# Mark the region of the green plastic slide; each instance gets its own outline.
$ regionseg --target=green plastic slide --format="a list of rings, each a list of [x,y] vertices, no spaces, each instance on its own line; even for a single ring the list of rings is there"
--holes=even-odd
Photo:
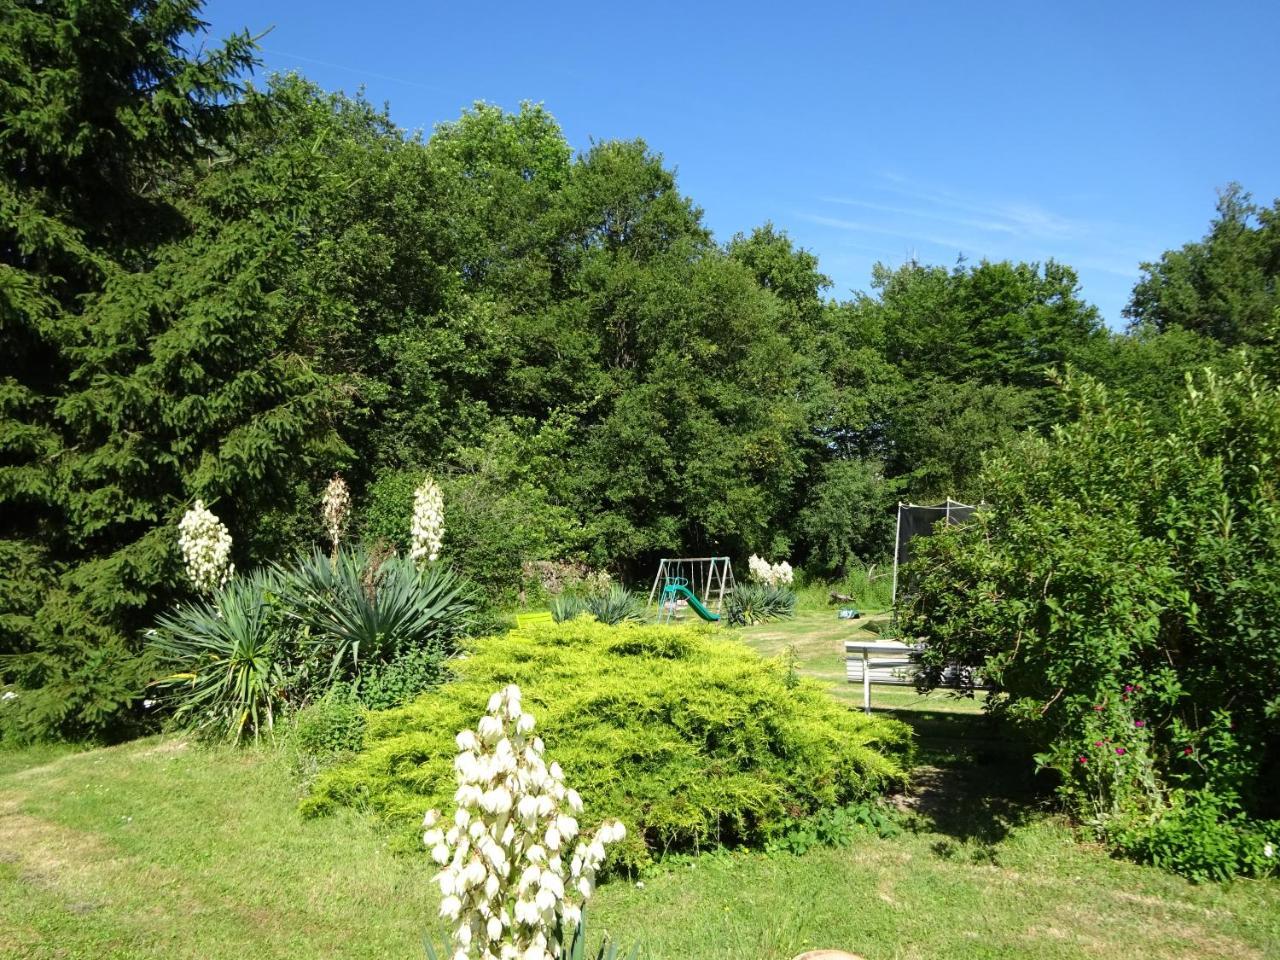
[[[692,592],[685,586],[677,584],[670,584],[665,588],[664,593],[673,599],[678,594],[684,597],[691,608],[704,620],[713,622],[719,620],[720,616],[707,610]]]

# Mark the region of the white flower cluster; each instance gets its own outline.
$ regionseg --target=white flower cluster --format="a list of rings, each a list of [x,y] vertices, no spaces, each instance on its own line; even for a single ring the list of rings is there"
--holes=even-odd
[[[341,537],[349,516],[351,501],[348,487],[340,475],[335,475],[327,485],[322,500],[322,517],[336,556]]]
[[[556,960],[561,949],[555,933],[562,923],[567,937],[580,921],[582,906],[593,892],[596,873],[605,856],[605,845],[625,837],[625,828],[615,820],[602,823],[592,837],[580,836],[576,815],[583,809],[578,792],[565,786],[559,764],[543,762],[543,742],[533,734],[534,717],[522,711],[520,689],[513,684],[494,694],[475,732],[464,730],[455,738],[459,749],[455,762],[457,811],[446,833],[437,811],[429,811],[424,820],[424,841],[441,870],[435,877],[443,897],[439,914],[456,924],[452,934],[455,960]]]
[[[769,586],[783,586],[792,584],[794,577],[793,567],[785,560],[777,564],[772,564],[754,554],[748,560],[749,571],[751,579]]]
[[[210,511],[206,508],[202,500],[197,500],[194,506],[187,511],[179,523],[179,545],[189,579],[199,591],[211,592],[225,584],[234,575],[234,566],[230,559],[232,539],[225,525]]]
[[[438,558],[443,541],[444,530],[443,495],[438,485],[429,476],[415,492],[414,507],[411,531],[411,545],[410,558],[416,562],[424,559],[434,563]]]

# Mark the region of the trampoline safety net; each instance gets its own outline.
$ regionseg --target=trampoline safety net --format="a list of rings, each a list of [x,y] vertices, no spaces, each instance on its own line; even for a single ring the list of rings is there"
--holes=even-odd
[[[931,535],[940,521],[952,524],[963,522],[973,514],[977,507],[948,499],[943,504],[921,505],[906,503],[898,503],[897,531],[895,548],[893,590],[893,599],[896,604],[899,566],[908,563],[912,556],[911,543],[917,537]]]

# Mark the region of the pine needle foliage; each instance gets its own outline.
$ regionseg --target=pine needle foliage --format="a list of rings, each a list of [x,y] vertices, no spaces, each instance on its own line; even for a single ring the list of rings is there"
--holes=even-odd
[[[484,709],[491,691],[509,683],[519,684],[529,707],[539,718],[539,731],[572,781],[579,784],[592,818],[618,817],[627,826],[627,837],[616,854],[616,866],[637,868],[666,852],[699,850],[722,845],[761,846],[798,818],[880,792],[903,781],[910,751],[909,731],[901,722],[864,716],[838,704],[813,683],[788,684],[784,669],[708,628],[630,625],[606,626],[583,618],[476,640],[456,666],[457,678],[399,710],[370,713],[362,753],[321,775],[303,804],[306,813],[321,813],[345,804],[368,805],[403,826],[407,844],[417,841],[416,826],[426,808],[448,806],[453,794],[454,735]]]
[[[23,0],[6,5],[0,44],[0,360],[0,676],[22,688],[20,725],[29,732],[81,736],[120,729],[122,712],[140,693],[144,674],[129,628],[147,620],[138,610],[153,607],[157,585],[172,581],[171,546],[156,528],[187,496],[165,483],[174,471],[162,439],[176,432],[197,447],[199,435],[164,398],[144,342],[109,332],[157,322],[155,307],[171,296],[165,285],[130,280],[150,265],[157,247],[182,240],[189,230],[174,188],[221,148],[237,127],[238,76],[253,64],[253,43],[244,33],[192,54],[203,26],[194,0]],[[170,350],[170,376],[180,368],[189,375],[199,361]],[[190,330],[175,339],[189,346]]]

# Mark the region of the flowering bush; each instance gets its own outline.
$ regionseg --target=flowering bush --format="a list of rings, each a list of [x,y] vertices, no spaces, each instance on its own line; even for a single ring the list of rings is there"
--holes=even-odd
[[[197,590],[208,594],[224,585],[234,574],[234,565],[230,559],[232,539],[225,525],[198,499],[192,508],[187,511],[179,523],[179,544],[188,577]]]
[[[983,477],[990,508],[913,546],[913,591],[899,597],[903,633],[924,640],[923,675],[931,683],[955,663],[976,669],[1000,688],[989,701],[1041,745],[1040,762],[1060,773],[1060,790],[1079,816],[1116,850],[1199,878],[1271,870],[1259,852],[1280,833],[1280,581],[1280,508],[1274,466],[1280,456],[1280,392],[1246,370],[1225,379],[1207,373],[1189,388],[1177,409],[1154,416],[1137,403],[1116,403],[1092,380],[1072,381],[1067,392],[1078,417],[1048,439],[1027,438],[989,466]]]
[[[790,586],[794,580],[794,572],[792,567],[786,560],[776,564],[772,564],[754,554],[748,559],[749,575],[752,580],[769,587]]]
[[[347,485],[340,475],[335,475],[327,485],[322,500],[322,518],[332,546],[333,553],[336,557],[342,535],[348,520],[351,504],[350,494]]]
[[[1229,712],[1216,710],[1200,728],[1194,730],[1168,715],[1167,705],[1177,699],[1170,675],[1158,675],[1150,684],[1127,683],[1099,698],[1081,719],[1082,743],[1060,742],[1052,752],[1036,757],[1041,765],[1069,771],[1060,791],[1084,814],[1085,823],[1101,839],[1132,858],[1173,870],[1196,881],[1227,879],[1238,874],[1267,876],[1277,870],[1273,843],[1280,844],[1280,822],[1250,821],[1243,814],[1240,795],[1229,786],[1238,780],[1238,771],[1223,769],[1237,763],[1238,749]]]
[[[416,562],[426,561],[433,563],[437,560],[443,542],[444,528],[444,506],[442,493],[438,485],[429,476],[415,492],[411,532],[410,558]]]
[[[446,831],[436,810],[426,813],[423,840],[441,869],[435,878],[443,897],[439,914],[453,923],[454,960],[476,957],[506,960],[551,960],[560,954],[562,930],[580,923],[582,906],[593,892],[596,873],[605,858],[605,846],[625,837],[625,828],[616,819],[602,822],[591,836],[580,835],[576,815],[583,811],[580,795],[566,786],[558,763],[545,764],[543,741],[533,734],[535,718],[522,710],[520,687],[509,685],[489,698],[488,706],[475,731],[464,730],[456,736],[456,812]]]

